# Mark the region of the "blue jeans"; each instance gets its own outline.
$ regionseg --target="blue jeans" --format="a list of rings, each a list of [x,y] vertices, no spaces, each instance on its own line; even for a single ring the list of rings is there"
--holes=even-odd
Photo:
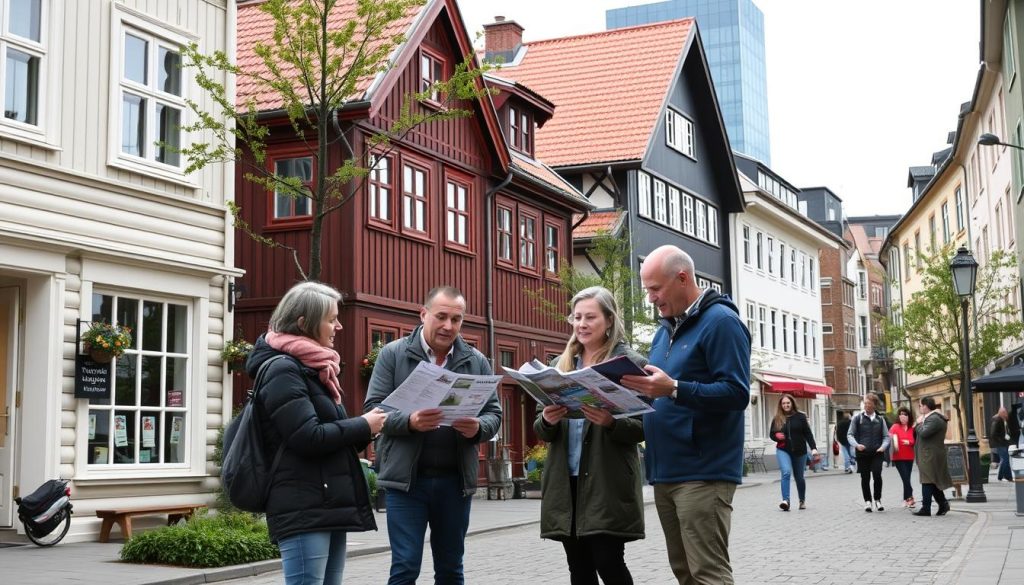
[[[426,528],[430,527],[431,536],[430,540],[434,564],[435,584],[460,585],[464,584],[463,567],[464,542],[468,527],[472,497],[464,496],[461,476],[454,476],[417,478],[406,493],[392,488],[385,491],[387,507],[387,523],[392,554],[392,561],[388,585],[401,585],[414,584],[420,574]]]
[[[777,460],[781,474],[781,491],[783,500],[790,501],[790,478],[792,477],[796,482],[799,500],[804,502],[806,486],[804,476],[804,471],[807,461],[807,455],[794,456],[784,450],[778,449],[776,453]]]
[[[1013,481],[1013,475],[1011,469],[1009,460],[1008,447],[995,447],[994,450],[998,453],[999,459],[999,463],[997,477],[997,481],[1005,478],[1008,480]]]
[[[346,553],[347,533],[338,531],[301,533],[281,539],[278,544],[281,554],[283,571],[286,585],[341,585]]]
[[[844,445],[840,444],[840,449],[844,459],[844,470],[848,470],[854,468],[856,464],[856,451],[854,446],[850,445]]]

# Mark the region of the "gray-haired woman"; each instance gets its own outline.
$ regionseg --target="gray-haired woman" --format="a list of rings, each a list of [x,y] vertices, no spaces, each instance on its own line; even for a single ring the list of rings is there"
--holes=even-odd
[[[347,533],[377,529],[358,454],[382,428],[386,415],[380,408],[351,419],[342,404],[342,391],[336,376],[340,373],[340,355],[333,349],[335,333],[343,328],[338,320],[339,292],[329,286],[307,281],[292,287],[283,297],[270,318],[269,331],[258,339],[245,367],[254,379],[262,363],[283,353],[291,359],[279,359],[268,365],[256,401],[268,453],[275,453],[282,442],[285,447],[271,485],[267,508],[267,522],[272,540],[279,545],[286,584],[322,583],[340,585],[346,553]]]
[[[541,537],[563,542],[572,584],[597,583],[598,575],[604,583],[629,584],[634,583],[624,560],[624,543],[644,537],[644,519],[641,486],[642,479],[637,446],[643,439],[642,419],[636,418],[614,418],[607,410],[582,406],[582,418],[567,418],[568,412],[565,406],[547,406],[537,416],[534,427],[539,438],[550,443],[542,481]],[[564,352],[551,364],[563,371],[581,369],[620,355],[626,355],[639,366],[647,364],[645,359],[627,347],[624,341],[624,327],[613,295],[604,287],[591,287],[578,292],[571,301],[572,312],[568,319],[574,330]]]

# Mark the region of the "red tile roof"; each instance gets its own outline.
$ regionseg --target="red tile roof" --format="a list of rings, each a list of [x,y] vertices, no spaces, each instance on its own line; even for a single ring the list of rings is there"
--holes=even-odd
[[[543,163],[530,158],[516,151],[509,149],[512,156],[512,166],[530,179],[541,184],[549,189],[552,189],[573,200],[578,204],[583,204],[576,207],[593,207],[582,194],[571,184]]]
[[[585,35],[526,43],[522,62],[515,66],[503,66],[496,74],[519,82],[553,102],[556,107],[554,117],[537,131],[535,146],[537,157],[555,167],[591,163],[642,159],[684,48],[694,27],[694,19],[688,18],[662,23],[618,29]]]
[[[613,235],[617,233],[621,225],[625,212],[622,210],[609,210],[605,211],[598,211],[590,213],[582,223],[573,230],[573,239],[586,239],[595,237],[601,235]],[[574,224],[580,220],[581,215],[576,215],[573,219]]]
[[[272,43],[274,31],[274,20],[270,15],[261,10],[262,3],[239,5],[237,15],[237,41],[236,60],[237,66],[250,75],[261,75],[266,73],[266,69],[261,58],[254,53],[257,42]],[[273,111],[281,108],[282,104],[277,93],[263,91],[264,85],[257,85],[248,77],[243,75],[237,78],[237,91],[236,104],[243,104],[250,98],[254,100],[257,111]],[[335,8],[328,17],[329,26],[334,30],[341,30],[347,22],[357,19],[357,0],[339,0]],[[393,22],[384,32],[385,37],[409,33],[416,17],[425,6],[415,6],[404,17]],[[363,99],[377,76],[370,75],[358,80],[355,93],[350,99]],[[381,40],[368,42],[367,52],[372,51],[381,45]],[[286,74],[295,73],[294,68],[286,68],[282,72]],[[361,40],[360,29],[356,31],[355,40]]]

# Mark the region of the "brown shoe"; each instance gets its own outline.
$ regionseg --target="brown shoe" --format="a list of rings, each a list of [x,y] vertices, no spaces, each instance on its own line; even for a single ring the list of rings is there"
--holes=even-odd
[[[805,502],[802,499],[799,503],[799,509],[801,510],[805,510],[806,508]]]

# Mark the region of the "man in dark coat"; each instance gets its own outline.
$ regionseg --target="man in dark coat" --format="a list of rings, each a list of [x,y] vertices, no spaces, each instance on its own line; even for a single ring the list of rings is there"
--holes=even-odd
[[[840,410],[837,414],[838,419],[835,432],[836,436],[836,440],[840,446],[844,461],[844,472],[849,474],[854,471],[856,464],[856,453],[853,447],[849,443],[847,435],[848,435],[850,424],[850,417],[845,412]]]

